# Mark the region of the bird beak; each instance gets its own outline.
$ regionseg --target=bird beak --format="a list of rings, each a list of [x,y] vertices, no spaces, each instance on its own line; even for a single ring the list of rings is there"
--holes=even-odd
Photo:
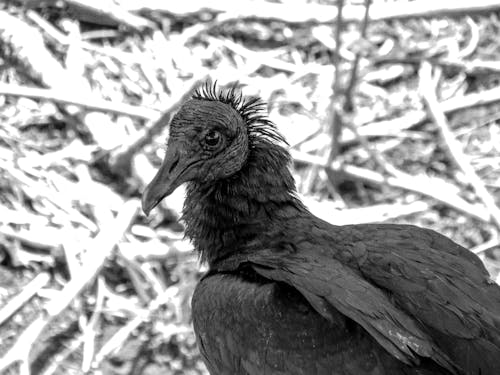
[[[183,155],[178,146],[174,144],[168,146],[165,157],[156,175],[143,192],[142,201],[142,208],[145,214],[149,215],[150,211],[160,203],[162,199],[169,195],[179,186],[190,179],[193,164],[193,161]]]

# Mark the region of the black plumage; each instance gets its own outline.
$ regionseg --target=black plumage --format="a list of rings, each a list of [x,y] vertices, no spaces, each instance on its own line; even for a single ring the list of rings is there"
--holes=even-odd
[[[282,145],[284,140],[263,112],[264,104],[257,98],[244,98],[234,90],[218,91],[215,86],[207,85],[184,104],[172,120],[165,159],[157,174],[143,194],[143,209],[147,213],[180,184],[188,182],[183,216],[187,234],[210,269],[196,287],[192,302],[194,327],[201,352],[211,375],[312,374],[455,374],[500,375],[500,287],[492,281],[478,257],[449,239],[433,231],[413,226],[385,224],[334,226],[312,215],[296,197],[294,181],[289,169],[290,155]]]

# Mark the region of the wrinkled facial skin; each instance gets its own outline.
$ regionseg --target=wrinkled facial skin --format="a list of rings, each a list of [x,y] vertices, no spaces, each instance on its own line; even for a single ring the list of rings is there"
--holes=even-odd
[[[246,159],[248,151],[248,137],[245,124],[238,112],[228,105],[217,101],[191,99],[185,103],[174,117],[170,125],[170,133],[165,158],[156,175],[144,191],[142,203],[144,212],[148,214],[162,199],[170,194],[181,184],[190,181],[201,183],[208,183],[230,176],[241,169]]]

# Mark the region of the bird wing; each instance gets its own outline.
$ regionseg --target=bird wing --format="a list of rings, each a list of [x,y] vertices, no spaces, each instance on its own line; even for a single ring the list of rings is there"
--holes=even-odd
[[[257,273],[269,279],[287,283],[301,292],[318,313],[327,319],[332,319],[330,311],[332,307],[359,324],[376,339],[379,344],[395,357],[408,364],[415,364],[419,362],[418,356],[432,358],[435,362],[455,373],[454,367],[445,354],[436,346],[431,338],[419,326],[414,319],[396,307],[386,294],[366,280],[358,273],[331,257],[327,256],[313,245],[307,246],[303,244],[299,251],[289,252],[284,254],[274,249],[264,249],[257,252],[252,252],[240,258],[238,262],[249,262]],[[233,263],[229,268],[235,268]]]
[[[421,228],[406,226],[365,225],[343,228],[353,233],[349,241],[351,246],[358,247],[362,245],[366,250],[365,254],[358,257],[358,267],[365,278],[388,292],[398,306],[423,324],[438,346],[444,350],[452,360],[468,373],[497,374],[500,370],[500,287],[489,279],[489,275],[477,256],[445,237],[433,231]]]

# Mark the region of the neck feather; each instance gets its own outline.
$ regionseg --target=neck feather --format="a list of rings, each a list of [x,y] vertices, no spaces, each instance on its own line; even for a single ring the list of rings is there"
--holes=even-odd
[[[183,217],[186,227],[186,235],[191,238],[196,249],[200,253],[202,261],[207,261],[210,266],[218,259],[229,255],[268,231],[276,225],[280,225],[285,219],[307,211],[295,194],[295,184],[288,167],[290,157],[287,151],[280,146],[266,142],[262,142],[253,145],[246,162],[242,169],[233,176],[208,185],[192,182],[188,185]]]

